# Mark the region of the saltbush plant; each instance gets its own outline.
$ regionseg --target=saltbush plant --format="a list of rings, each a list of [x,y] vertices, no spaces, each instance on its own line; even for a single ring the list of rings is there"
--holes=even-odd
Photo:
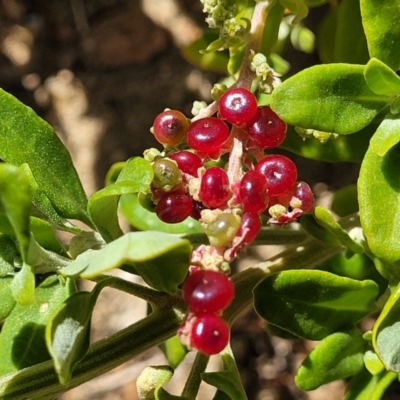
[[[213,87],[213,102],[206,106],[196,102],[192,119],[177,110],[166,110],[154,119],[152,130],[161,147],[111,167],[105,187],[87,199],[68,153],[50,126],[8,93],[0,91],[0,297],[0,315],[3,322],[0,338],[0,399],[50,399],[117,366],[153,347],[162,346],[168,365],[147,367],[136,382],[140,399],[194,399],[202,381],[216,387],[215,399],[247,399],[229,343],[229,329],[241,312],[252,305],[271,333],[289,340],[303,338],[320,342],[298,368],[294,382],[305,391],[336,380],[346,379],[345,400],[379,400],[400,372],[399,312],[400,284],[400,222],[399,216],[400,66],[400,3],[396,0],[347,0],[329,2],[324,0],[202,0],[208,26],[203,37],[183,51],[187,58],[201,67],[227,72],[231,79]],[[289,157],[274,153],[276,146],[314,160],[361,162],[358,183],[335,192],[331,210],[316,206],[309,184],[297,180],[297,167]],[[102,340],[90,343],[91,316],[100,292],[107,286],[143,299],[149,304],[149,316]],[[231,274],[230,264],[248,245],[287,244],[285,252],[238,273]],[[310,52],[316,42],[321,62],[287,78],[288,64],[282,57],[282,49],[289,40],[298,50]],[[171,395],[163,387],[188,350],[197,352],[181,396]],[[316,37],[303,22],[310,7],[324,6],[327,11]],[[143,286],[111,275],[114,267],[143,278]],[[205,372],[209,356],[219,353],[223,363],[219,372]],[[118,224],[118,209],[132,225],[132,231],[124,234]],[[96,282],[93,291],[78,291],[79,279]],[[59,242],[57,231],[69,232],[73,238],[67,244]],[[365,331],[364,318],[374,321],[371,331]],[[85,230],[70,222],[77,220],[88,226]]]

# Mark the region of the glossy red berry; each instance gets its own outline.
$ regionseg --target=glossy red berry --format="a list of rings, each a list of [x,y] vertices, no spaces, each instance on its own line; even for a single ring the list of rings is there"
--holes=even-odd
[[[194,273],[187,278],[182,288],[182,294],[185,301],[188,305],[190,310],[198,314],[203,313],[215,313],[223,310],[230,304],[234,296],[234,286],[230,279],[224,274],[216,271],[206,270],[201,270]]]
[[[184,193],[170,192],[163,195],[159,201],[156,206],[155,211],[159,219],[164,222],[172,224],[181,222],[191,215],[193,208],[193,202],[190,196]]]
[[[174,110],[166,110],[157,116],[153,123],[153,132],[155,137],[157,141],[164,145],[172,146],[176,146],[182,142],[185,137],[189,124],[188,120],[180,111]]]
[[[240,197],[244,210],[251,213],[259,213],[263,212],[268,205],[269,200],[267,182],[263,174],[255,170],[246,172],[240,181],[239,190]]]
[[[170,155],[169,154],[169,158],[175,161],[182,172],[190,175],[196,177],[198,176],[198,169],[202,167],[203,165],[202,161],[199,156],[194,153],[188,151],[182,150],[183,151],[178,151]]]
[[[207,169],[201,179],[199,194],[200,199],[207,207],[212,208],[219,208],[225,206],[230,197],[229,180],[226,171],[219,167],[212,167]]]
[[[257,111],[255,115],[246,125],[246,131],[248,132],[249,136],[257,146],[264,148],[273,148],[278,146],[285,140],[287,127],[285,122],[281,120],[269,106],[262,106],[257,108]]]
[[[262,224],[259,214],[249,213],[247,212],[242,215],[241,220],[241,224],[236,236],[242,236],[244,233],[244,243],[249,244],[255,239],[261,229]]]
[[[205,155],[213,154],[214,153],[221,148],[228,138],[230,134],[229,128],[224,122],[217,118],[213,117],[208,117],[194,121],[190,126],[187,132],[187,144],[193,149]]]
[[[286,192],[292,188],[297,179],[297,169],[293,161],[283,155],[273,154],[261,159],[256,165],[255,170],[261,173],[266,178],[268,189],[270,196],[278,196]]]
[[[305,213],[309,213],[314,210],[315,204],[313,193],[310,187],[306,182],[300,181],[295,184],[291,202],[290,205],[294,208],[299,208]]]
[[[244,88],[235,88],[226,91],[221,97],[219,103],[219,116],[229,122],[238,126],[241,126],[250,120],[255,116],[257,109],[257,100],[253,93]]]
[[[214,314],[202,314],[197,317],[192,327],[191,338],[191,345],[199,351],[207,355],[212,355],[220,353],[227,345],[229,341],[229,328],[226,322],[220,317]]]

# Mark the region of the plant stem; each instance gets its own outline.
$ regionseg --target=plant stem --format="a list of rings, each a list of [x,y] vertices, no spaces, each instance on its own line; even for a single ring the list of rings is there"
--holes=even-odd
[[[240,70],[240,74],[238,79],[234,86],[237,87],[242,87],[250,89],[254,76],[254,72],[250,68],[249,58],[253,52],[258,53],[261,46],[262,37],[266,19],[267,15],[267,10],[270,5],[270,1],[259,1],[255,6],[251,22],[251,29],[249,35],[245,52]]]
[[[93,281],[97,282],[103,286],[111,287],[129,294],[142,299],[159,307],[163,307],[166,302],[170,301],[171,297],[167,294],[163,292],[158,291],[148,287],[113,276],[102,275],[100,277],[92,279]]]
[[[96,377],[122,364],[137,355],[163,342],[175,334],[181,322],[174,310],[170,308],[154,312],[142,320],[118,332],[109,338],[101,340],[93,344],[85,358],[76,366],[71,380],[68,384],[63,386],[59,382],[51,360],[39,364],[5,376],[0,378],[0,398],[4,400],[20,400],[35,397],[56,396],[64,392]]]
[[[195,359],[181,396],[187,400],[195,400],[202,380],[201,375],[205,370],[209,361],[209,357],[199,352],[198,352]]]

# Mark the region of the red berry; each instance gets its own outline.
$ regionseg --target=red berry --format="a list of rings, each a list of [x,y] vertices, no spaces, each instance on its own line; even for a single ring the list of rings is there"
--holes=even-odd
[[[300,181],[295,184],[293,194],[292,196],[297,199],[302,203],[297,205],[297,200],[292,200],[290,204],[292,207],[299,208],[305,213],[309,213],[313,211],[315,204],[314,197],[312,191],[310,187],[306,182]]]
[[[203,313],[215,313],[223,310],[230,304],[234,296],[234,286],[230,279],[224,274],[216,271],[206,270],[201,270],[194,273],[187,278],[182,289],[182,294],[185,301],[188,305],[190,310],[198,314]]]
[[[157,116],[153,123],[153,132],[155,137],[161,144],[171,146],[176,146],[182,142],[189,126],[189,123],[187,119],[180,111],[174,110],[166,110]]]
[[[262,225],[261,220],[258,214],[255,214],[246,212],[242,215],[241,220],[241,224],[239,229],[237,233],[237,236],[245,235],[244,240],[244,244],[249,244],[255,239],[258,234],[260,230]]]
[[[199,192],[199,196],[201,200],[207,207],[212,208],[219,208],[225,206],[230,197],[229,179],[226,173],[222,168],[218,167],[212,167],[206,170],[201,180],[200,188]]]
[[[202,314],[197,317],[192,327],[191,338],[191,345],[199,351],[207,355],[212,355],[220,353],[227,345],[229,341],[229,328],[226,322],[220,317],[214,314]]]
[[[191,215],[192,218],[196,220],[200,220],[201,216],[201,211],[205,209],[206,208],[203,203],[195,201],[193,201],[193,209]]]
[[[247,123],[246,128],[250,138],[252,139],[255,144],[263,148],[273,148],[279,146],[284,140],[286,136],[287,125],[273,112],[269,106],[262,106],[257,108],[257,111],[254,117]]]
[[[249,90],[242,88],[235,88],[226,91],[221,97],[219,103],[219,113],[220,117],[235,125],[240,126],[252,119],[255,115],[257,110],[257,101],[255,96]]]
[[[159,219],[164,222],[172,224],[181,222],[191,215],[193,207],[193,202],[190,196],[184,193],[170,192],[163,195],[157,204],[155,211]]]
[[[228,138],[230,133],[227,125],[219,119],[214,117],[208,117],[194,121],[189,127],[187,134],[187,144],[193,149],[200,152],[205,155],[208,155],[214,153],[221,148]]]
[[[169,158],[175,161],[181,171],[195,177],[198,177],[198,172],[197,174],[198,169],[202,167],[203,164],[199,156],[194,153],[188,151],[182,150],[183,151],[178,151],[170,155],[169,154]]]
[[[275,155],[270,155],[260,160],[256,165],[255,169],[263,175],[266,179],[270,196],[279,196],[292,188],[297,178],[297,169],[295,164],[288,158],[282,155],[273,154]]]
[[[257,214],[263,212],[268,205],[269,200],[267,182],[264,176],[260,172],[253,170],[255,171],[249,171],[245,173],[240,182],[239,191],[240,197],[244,210],[248,212]]]

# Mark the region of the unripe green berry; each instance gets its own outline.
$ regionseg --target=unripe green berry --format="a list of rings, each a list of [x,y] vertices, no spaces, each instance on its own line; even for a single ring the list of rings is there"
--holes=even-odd
[[[166,159],[158,159],[152,165],[154,173],[152,184],[155,188],[164,190],[168,191],[182,181],[182,176],[180,171],[176,164],[172,160]]]

